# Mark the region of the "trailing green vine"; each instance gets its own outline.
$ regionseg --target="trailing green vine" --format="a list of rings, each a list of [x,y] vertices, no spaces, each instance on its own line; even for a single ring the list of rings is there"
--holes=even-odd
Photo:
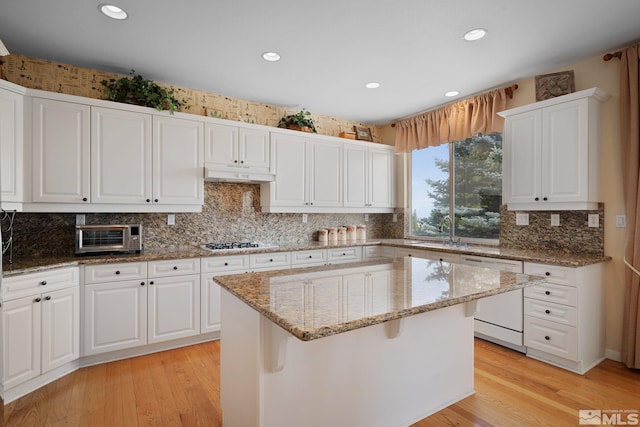
[[[100,83],[105,86],[107,98],[112,101],[155,108],[160,111],[167,110],[172,114],[182,108],[189,109],[186,99],[177,99],[174,95],[174,88],[166,89],[151,80],[145,79],[140,75],[135,75],[135,71],[131,70],[132,77],[124,77],[117,79],[102,80]]]

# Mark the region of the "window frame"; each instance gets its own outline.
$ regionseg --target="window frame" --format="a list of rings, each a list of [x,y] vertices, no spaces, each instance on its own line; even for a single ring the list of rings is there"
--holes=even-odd
[[[412,195],[413,191],[412,177],[413,163],[413,151],[407,154],[407,172],[405,177],[407,184],[407,204],[409,205],[408,218],[408,231],[406,239],[417,240],[450,244],[455,243],[480,245],[487,246],[499,246],[500,239],[477,238],[467,237],[458,237],[453,234],[456,227],[449,227],[449,236],[437,238],[425,236],[414,235],[412,227],[413,203]],[[454,158],[454,142],[447,142],[449,154],[449,212],[450,216],[454,213],[455,205],[455,197],[451,197],[455,183],[455,170],[452,159]],[[501,185],[501,193],[503,187]],[[428,147],[423,149],[430,149]]]

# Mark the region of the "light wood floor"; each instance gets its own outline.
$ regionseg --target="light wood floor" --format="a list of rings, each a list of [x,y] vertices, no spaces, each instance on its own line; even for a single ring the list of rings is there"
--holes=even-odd
[[[178,426],[221,426],[221,410],[219,404],[219,341],[193,346],[81,369],[7,405],[5,409],[5,426],[89,426],[93,427]],[[475,348],[475,394],[417,423],[412,427],[444,426],[577,426],[579,409],[607,409],[640,410],[640,371],[627,370],[622,364],[607,360],[583,376],[577,375],[528,358],[519,353],[476,339]]]

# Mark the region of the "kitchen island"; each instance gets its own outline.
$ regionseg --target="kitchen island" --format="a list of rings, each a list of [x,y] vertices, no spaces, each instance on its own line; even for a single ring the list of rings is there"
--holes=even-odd
[[[395,262],[373,262],[336,266],[214,277],[223,288],[221,303],[221,400],[224,427],[280,427],[315,426],[384,427],[409,425],[473,393],[473,314],[482,307],[481,298],[545,282],[544,278],[408,257]]]

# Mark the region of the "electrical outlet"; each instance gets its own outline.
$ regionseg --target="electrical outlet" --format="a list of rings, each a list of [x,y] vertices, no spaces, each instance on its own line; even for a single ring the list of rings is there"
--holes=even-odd
[[[175,214],[168,214],[167,219],[167,225],[175,225]]]
[[[302,223],[307,223],[308,218],[307,214],[302,214]]]
[[[594,228],[598,228],[599,226],[599,214],[589,214],[588,217],[588,226]]]
[[[85,225],[85,215],[83,214],[77,214],[76,217],[76,225]]]
[[[365,213],[364,216],[364,221],[367,222],[369,221],[369,214]]]
[[[626,228],[626,215],[616,215],[616,227],[619,228]]]
[[[553,226],[560,226],[560,215],[558,214],[551,214],[550,217],[550,225]]]
[[[527,213],[517,213],[516,216],[516,225],[524,226],[528,226],[529,224],[529,214]]]
[[[392,220],[393,222],[397,222],[398,218],[397,214],[393,214],[392,216]]]

